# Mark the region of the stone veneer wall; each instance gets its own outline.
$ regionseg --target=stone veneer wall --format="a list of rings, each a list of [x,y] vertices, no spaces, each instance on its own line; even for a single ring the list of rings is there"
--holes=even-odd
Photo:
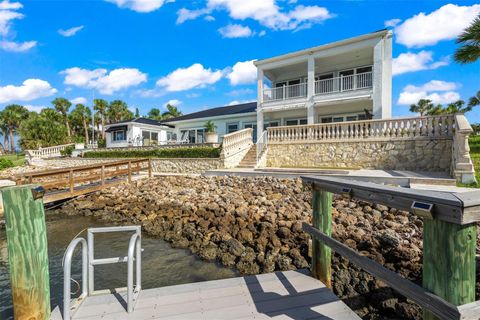
[[[381,140],[351,141],[305,142],[284,143],[268,144],[267,167],[327,167],[396,170],[435,171],[449,171],[452,163],[452,139],[445,139],[418,138],[411,140]]]
[[[152,158],[152,172],[175,173],[202,173],[208,170],[223,168],[223,160],[219,158]],[[45,159],[44,161],[45,167],[54,168],[59,168],[79,166],[89,165],[124,160],[129,160],[126,158],[105,159],[89,158],[58,158],[56,159]]]

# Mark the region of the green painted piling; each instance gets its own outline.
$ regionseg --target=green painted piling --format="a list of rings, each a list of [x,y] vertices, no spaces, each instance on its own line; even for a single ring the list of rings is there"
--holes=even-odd
[[[332,230],[332,193],[314,188],[312,191],[313,194],[312,201],[313,214],[312,219],[312,226],[318,229],[328,236],[331,236]],[[332,253],[330,248],[319,241],[314,239],[312,241],[312,273],[315,278],[323,282],[328,288],[332,288],[332,272],[331,267]]]
[[[20,320],[49,320],[51,310],[49,280],[47,240],[43,199],[33,199],[32,190],[35,186],[28,185],[8,187],[1,190],[6,226],[8,257],[14,309],[14,318]]]

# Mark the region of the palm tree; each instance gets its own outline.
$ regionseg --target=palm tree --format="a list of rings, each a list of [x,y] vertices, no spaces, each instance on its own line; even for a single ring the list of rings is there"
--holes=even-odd
[[[10,150],[12,153],[15,149],[14,134],[20,126],[21,122],[27,118],[29,114],[28,110],[24,107],[20,105],[14,104],[6,106],[2,113],[3,115],[3,120],[8,127],[10,146]]]
[[[480,13],[473,21],[470,26],[465,29],[462,34],[459,35],[456,42],[461,45],[456,51],[454,55],[454,59],[459,63],[463,64],[472,63],[480,59]]]
[[[75,108],[71,113],[71,115],[74,121],[80,124],[83,128],[85,140],[85,143],[88,143],[89,136],[88,135],[88,124],[91,118],[91,112],[89,108],[82,104],[76,104]]]
[[[435,107],[430,99],[420,99],[417,104],[412,104],[410,107],[410,112],[419,113],[420,113],[421,116],[423,116],[429,112],[429,110],[433,109]]]
[[[67,134],[69,138],[71,135],[71,131],[68,119],[68,111],[71,106],[72,105],[70,101],[64,98],[57,98],[52,101],[52,103],[57,111],[63,116],[64,122],[67,129]]]
[[[178,117],[183,115],[182,113],[177,107],[170,104],[167,104],[166,106],[167,110],[162,115],[163,118],[166,119]]]
[[[123,101],[119,100],[115,100],[111,102],[110,101],[107,112],[108,118],[110,123],[118,122],[124,120],[131,120],[133,117],[133,113],[128,109],[128,105]]]
[[[464,107],[465,103],[463,100],[458,100],[458,101],[448,104],[446,111],[447,114],[465,113],[470,111],[473,109],[474,105],[467,104],[469,105],[465,106]]]
[[[468,106],[472,108],[476,106],[480,105],[480,90],[478,91],[477,91],[476,95],[470,98],[469,101]]]
[[[62,117],[57,111],[51,108],[46,108],[41,111],[40,114],[35,113],[31,113],[27,119],[23,121],[19,129],[20,139],[20,144],[23,149],[43,147],[62,144],[66,143],[68,139],[67,136],[67,130]]]
[[[108,102],[106,100],[100,99],[94,99],[94,110],[100,115],[102,130],[102,137],[104,140],[105,136],[105,123],[108,106]]]
[[[163,119],[161,112],[158,108],[152,108],[148,113],[148,118],[160,121],[161,120]]]
[[[8,131],[8,125],[5,123],[4,118],[4,113],[2,112],[0,112],[0,128],[1,134],[2,134],[4,139],[4,143],[2,147],[4,153],[8,153],[9,151]]]

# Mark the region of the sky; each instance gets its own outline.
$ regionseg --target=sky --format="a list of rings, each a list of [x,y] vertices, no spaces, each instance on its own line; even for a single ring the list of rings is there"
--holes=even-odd
[[[386,28],[393,30],[393,116],[409,116],[409,105],[427,97],[437,103],[446,103],[462,99],[466,101],[480,89],[480,62],[459,66],[452,58],[457,45],[455,39],[480,11],[480,3],[473,1],[384,1],[232,0],[189,1],[185,0],[50,0],[0,0],[0,110],[12,103],[22,104],[34,112],[50,106],[54,97],[65,97],[74,103],[83,103],[90,107],[93,98],[118,99],[126,101],[132,109],[138,108],[143,116],[153,107],[163,109],[168,102],[176,105],[184,114],[213,107],[256,100],[256,72],[253,61],[352,37]],[[480,107],[466,115],[471,123],[480,122]]]

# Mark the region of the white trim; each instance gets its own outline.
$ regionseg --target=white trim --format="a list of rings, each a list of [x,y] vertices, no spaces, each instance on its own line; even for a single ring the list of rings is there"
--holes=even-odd
[[[244,113],[239,113],[230,115],[226,115],[211,117],[206,117],[196,118],[185,120],[181,120],[169,122],[168,123],[173,125],[178,124],[184,124],[190,122],[197,122],[202,120],[200,119],[206,119],[205,121],[211,120],[224,119],[241,117],[252,116],[256,116],[256,112],[248,112]]]

